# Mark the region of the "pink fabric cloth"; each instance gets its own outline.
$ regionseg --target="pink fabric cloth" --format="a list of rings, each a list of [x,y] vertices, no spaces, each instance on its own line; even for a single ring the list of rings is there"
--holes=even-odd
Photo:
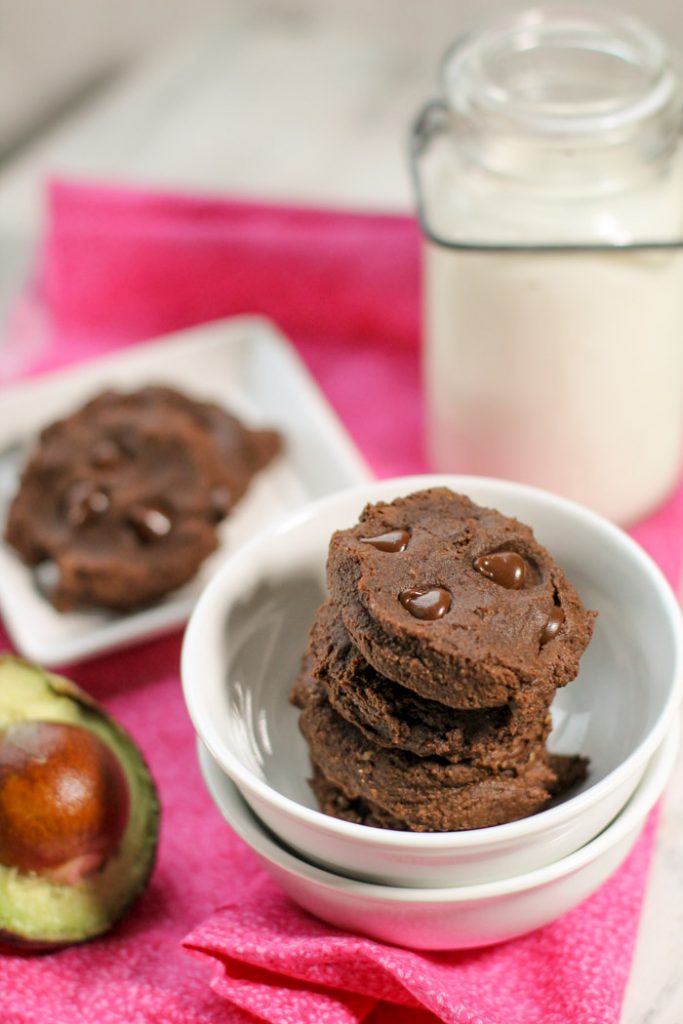
[[[70,669],[71,676],[99,699],[132,732],[144,750],[160,789],[163,817],[158,864],[148,890],[129,915],[106,939],[43,957],[4,956],[0,973],[0,1020],[5,1024],[152,1024],[218,1024],[259,1019],[276,1022],[457,1022],[461,1024],[607,1024],[618,1021],[654,834],[653,819],[627,861],[601,891],[563,919],[527,937],[489,949],[459,954],[418,954],[340,932],[301,912],[268,880],[245,845],[228,830],[204,790],[196,763],[193,733],[179,692],[179,634]],[[266,312],[290,335],[378,474],[419,471],[422,466],[418,334],[418,231],[408,218],[297,210],[61,184],[51,189],[45,245],[31,300],[19,308],[9,346],[0,357],[0,377],[58,366],[203,320],[240,312]],[[660,511],[633,532],[676,583],[683,540],[683,492],[680,488]]]

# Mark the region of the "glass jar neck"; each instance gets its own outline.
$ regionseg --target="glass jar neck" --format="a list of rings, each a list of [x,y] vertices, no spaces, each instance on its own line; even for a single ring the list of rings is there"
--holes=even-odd
[[[519,13],[461,40],[448,52],[441,67],[440,82],[449,112],[449,133],[462,158],[488,172],[537,187],[604,192],[627,186],[661,167],[676,148],[681,126],[681,90],[679,77],[664,43],[636,20],[609,11],[549,6]]]

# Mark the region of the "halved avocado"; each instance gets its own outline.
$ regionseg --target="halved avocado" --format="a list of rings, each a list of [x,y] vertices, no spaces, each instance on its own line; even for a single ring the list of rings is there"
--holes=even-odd
[[[131,738],[97,703],[68,679],[52,674],[11,655],[0,655],[0,946],[17,951],[46,950],[89,940],[109,930],[146,886],[155,861],[159,822],[159,804],[156,788],[141,753]]]

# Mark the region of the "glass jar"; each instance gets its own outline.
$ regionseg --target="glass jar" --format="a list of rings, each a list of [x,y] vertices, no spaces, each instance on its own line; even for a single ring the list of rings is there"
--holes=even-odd
[[[445,55],[440,74],[441,97],[428,103],[415,122],[412,138],[413,171],[424,241],[425,375],[428,407],[427,438],[433,469],[517,479],[569,496],[624,524],[639,518],[666,496],[678,477],[683,433],[683,184],[681,83],[671,56],[660,39],[634,19],[598,9],[544,7],[512,15],[462,39]]]

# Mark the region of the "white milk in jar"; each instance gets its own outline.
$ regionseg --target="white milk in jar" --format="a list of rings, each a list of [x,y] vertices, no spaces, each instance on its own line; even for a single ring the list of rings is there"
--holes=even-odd
[[[447,54],[441,73],[442,99],[428,104],[417,123],[413,141],[420,211],[424,234],[425,371],[428,401],[428,445],[433,469],[512,478],[567,495],[624,524],[640,517],[664,497],[678,478],[683,430],[683,166],[680,143],[681,83],[663,43],[636,21],[602,11],[546,8],[519,14],[465,39]]]

